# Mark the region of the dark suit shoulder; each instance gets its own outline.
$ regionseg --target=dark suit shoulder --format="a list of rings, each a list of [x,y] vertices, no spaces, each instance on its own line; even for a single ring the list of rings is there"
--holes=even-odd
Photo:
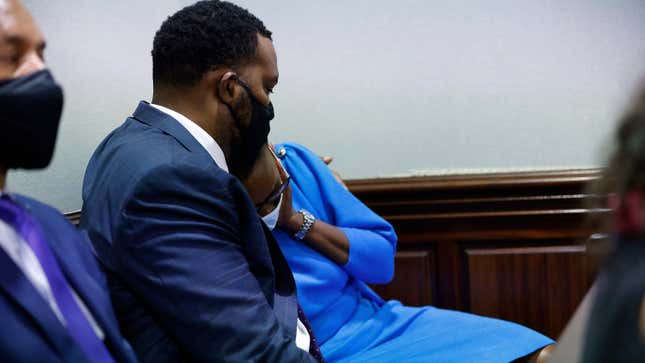
[[[214,186],[232,183],[232,177],[218,166],[203,148],[194,146],[191,151],[175,137],[159,128],[144,123],[130,117],[121,126],[113,131],[98,147],[91,159],[86,172],[83,190],[83,197],[85,204],[93,205],[99,201],[109,199],[122,202],[114,205],[115,211],[123,208],[137,188],[142,185],[155,188],[176,185],[187,179],[195,180],[193,187],[198,187],[210,184]],[[178,177],[182,180],[174,181],[169,178]],[[107,197],[111,195],[117,198]]]
[[[166,133],[160,129],[142,123],[129,117],[122,125],[110,133],[99,146],[94,154],[93,160],[102,163],[107,163],[112,167],[126,166],[132,171],[144,171],[159,165],[165,164],[177,158],[185,158],[191,153],[171,135]]]
[[[27,196],[19,194],[12,194],[13,198],[26,209],[37,217],[40,216],[46,216],[52,220],[59,223],[64,226],[73,228],[73,226],[61,212],[57,209],[49,205]]]
[[[53,207],[29,197],[22,195],[14,195],[15,200],[25,208],[31,216],[37,220],[42,228],[44,233],[48,236],[48,241],[53,247],[63,252],[59,255],[72,261],[82,261],[85,271],[91,273],[95,279],[102,280],[90,242],[85,233],[79,230],[59,211]]]
[[[131,195],[124,204],[124,212],[128,213],[139,208],[145,208],[151,205],[163,205],[164,209],[173,210],[178,213],[183,213],[182,210],[196,212],[228,224],[235,229],[239,228],[240,216],[247,213],[252,204],[241,183],[233,176],[218,168],[211,167],[205,169],[203,165],[198,165],[185,159],[157,166],[141,175],[133,185]]]
[[[77,229],[61,211],[49,205],[29,197],[22,195],[14,194],[13,196],[17,202],[27,210],[30,215],[43,225],[57,230],[62,233],[69,233],[75,235],[79,235],[79,231]]]

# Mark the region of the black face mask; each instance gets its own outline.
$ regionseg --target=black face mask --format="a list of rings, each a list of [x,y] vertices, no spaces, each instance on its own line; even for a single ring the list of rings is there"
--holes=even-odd
[[[245,180],[249,175],[259,155],[261,149],[268,141],[268,135],[270,131],[270,122],[274,117],[274,111],[272,103],[267,106],[263,105],[253,94],[247,85],[239,79],[239,84],[244,88],[250,100],[252,108],[251,118],[248,127],[244,127],[241,121],[233,111],[231,107],[227,105],[240,132],[240,138],[238,142],[234,142],[230,158],[229,166],[232,173],[242,180]]]
[[[0,165],[9,168],[37,169],[46,167],[51,161],[57,136],[63,102],[63,94],[62,89],[54,80],[49,71],[43,70],[25,76],[0,82]]]

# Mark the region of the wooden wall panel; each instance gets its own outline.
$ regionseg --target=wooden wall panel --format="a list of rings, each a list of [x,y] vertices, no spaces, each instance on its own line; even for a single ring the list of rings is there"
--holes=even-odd
[[[600,177],[600,170],[564,170],[541,172],[349,180],[347,185],[355,195],[394,226],[399,235],[399,251],[426,251],[428,240],[434,243],[432,304],[442,308],[461,310],[506,319],[527,325],[556,339],[592,282],[594,271],[585,242],[599,227],[587,221],[607,217],[609,210],[590,206],[601,205],[606,196],[589,194],[587,186]],[[398,299],[429,293],[416,291],[419,285],[410,283],[407,279],[396,278],[391,284],[378,290],[384,298]],[[400,258],[397,267],[399,271],[413,271],[418,268],[418,259]]]
[[[585,245],[563,245],[536,247],[486,248],[466,248],[465,253],[466,257],[468,305],[471,312],[478,314],[517,322],[542,332],[552,337],[557,337],[591,285],[591,277],[588,273]]]
[[[402,251],[397,253],[395,260],[395,276],[391,283],[384,285],[374,285],[370,286],[381,296],[394,297],[405,305],[418,306],[432,305],[435,285],[433,269],[435,265],[434,251],[430,250],[422,250],[420,251]]]

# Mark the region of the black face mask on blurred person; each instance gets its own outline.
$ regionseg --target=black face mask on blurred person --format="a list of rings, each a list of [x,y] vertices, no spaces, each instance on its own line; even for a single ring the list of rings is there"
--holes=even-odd
[[[250,121],[248,127],[244,127],[239,118],[233,111],[231,107],[227,105],[235,121],[236,125],[240,131],[240,139],[232,148],[230,165],[231,173],[244,181],[249,175],[259,155],[261,148],[267,143],[270,130],[270,122],[274,117],[274,111],[272,103],[267,106],[263,105],[253,94],[245,83],[238,79],[239,84],[244,88],[250,100],[252,107],[252,112]]]
[[[37,169],[46,167],[51,161],[56,141],[63,103],[63,94],[62,89],[55,81],[49,71],[41,70],[19,78],[0,81],[0,165],[9,168]]]

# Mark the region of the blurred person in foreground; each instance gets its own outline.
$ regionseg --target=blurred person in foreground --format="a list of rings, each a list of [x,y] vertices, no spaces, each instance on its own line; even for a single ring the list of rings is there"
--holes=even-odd
[[[63,91],[46,68],[44,60],[45,38],[27,10],[16,0],[0,0],[0,357],[2,362],[135,362],[136,358],[130,347],[120,334],[104,278],[94,257],[88,240],[55,209],[30,198],[8,191],[6,186],[7,170],[12,169],[41,169],[47,167],[53,155],[63,103]]]
[[[613,234],[610,243],[610,247],[595,285],[596,293],[586,327],[584,341],[582,362],[589,363],[630,362],[645,362],[645,87],[635,100],[632,106],[622,119],[614,135],[615,148],[610,156],[603,176],[595,191],[598,195],[608,195],[608,203],[613,212],[612,221]]]
[[[397,238],[392,226],[357,199],[339,181],[321,158],[303,146],[293,143],[286,143],[263,149],[249,177],[244,179],[244,184],[266,224],[271,228],[294,274],[300,303],[310,320],[325,359],[330,362],[508,362],[518,359],[537,359],[543,347],[553,344],[552,340],[532,330],[515,323],[431,307],[408,307],[397,301],[384,301],[366,283],[387,283],[392,279]]]

